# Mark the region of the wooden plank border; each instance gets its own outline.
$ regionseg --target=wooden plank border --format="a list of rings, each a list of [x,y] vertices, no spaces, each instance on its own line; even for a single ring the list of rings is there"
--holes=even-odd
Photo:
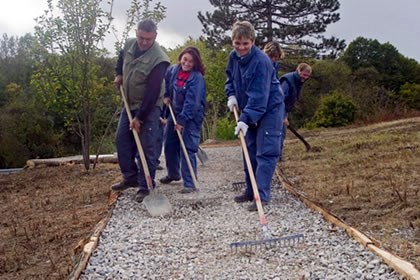
[[[100,235],[110,219],[112,215],[112,211],[115,206],[116,202],[118,198],[118,193],[111,190],[108,199],[108,203],[109,207],[107,213],[105,217],[101,219],[95,227],[92,233],[85,243],[84,239],[80,241],[78,247],[82,245],[83,249],[76,261],[74,266],[72,270],[67,278],[69,280],[75,280],[79,279],[81,274],[86,267],[93,252],[96,248],[99,241]]]

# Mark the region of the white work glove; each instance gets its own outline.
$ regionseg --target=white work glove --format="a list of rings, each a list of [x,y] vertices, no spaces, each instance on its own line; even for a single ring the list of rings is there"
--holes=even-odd
[[[235,129],[234,134],[237,135],[239,134],[239,131],[242,131],[244,136],[246,135],[247,131],[249,126],[245,123],[241,121],[239,121],[236,126]]]
[[[236,97],[232,95],[233,96],[229,96],[228,99],[227,105],[231,113],[232,111],[233,113],[233,107],[236,106],[238,107],[238,103]]]

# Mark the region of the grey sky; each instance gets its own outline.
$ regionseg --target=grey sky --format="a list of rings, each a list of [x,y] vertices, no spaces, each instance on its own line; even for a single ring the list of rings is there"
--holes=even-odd
[[[326,35],[333,35],[346,40],[347,44],[359,36],[377,40],[382,43],[388,42],[395,46],[404,56],[415,59],[420,62],[420,18],[417,13],[420,9],[420,0],[403,0],[399,1],[383,0],[340,0],[341,7],[339,11],[341,15],[340,21],[328,27]],[[206,12],[213,9],[208,0],[160,0],[162,4],[167,7],[166,17],[159,25],[158,41],[164,46],[172,48],[186,40],[190,36],[197,39],[200,35],[202,27],[197,17],[198,11]],[[34,18],[41,15],[46,6],[46,0],[13,0],[4,2],[0,14],[0,34],[16,35],[20,36],[28,32],[33,32]],[[114,12],[117,17],[115,23],[119,29],[123,28],[125,11],[128,7],[129,0],[115,0]],[[106,46],[112,47],[116,38],[108,37]]]
[[[346,40],[347,44],[359,36],[372,39],[376,39],[382,43],[388,42],[397,48],[402,55],[415,59],[420,63],[420,17],[418,13],[420,10],[420,0],[403,0],[399,1],[383,0],[340,0],[341,5],[340,10],[341,20],[336,23],[328,27],[327,34],[336,36]]]

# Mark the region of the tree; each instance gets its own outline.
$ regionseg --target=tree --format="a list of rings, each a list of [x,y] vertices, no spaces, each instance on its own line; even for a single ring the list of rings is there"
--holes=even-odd
[[[0,107],[6,103],[6,95],[5,90],[6,86],[12,83],[18,84],[28,95],[30,90],[29,84],[31,76],[33,71],[34,59],[31,51],[34,44],[34,40],[33,35],[27,34],[22,37],[8,36],[7,34],[3,34],[2,38],[0,38]]]
[[[382,44],[377,40],[358,37],[348,45],[341,59],[354,71],[364,68],[374,67],[380,75],[379,81],[380,85],[385,87],[386,89],[398,92],[401,86],[406,82],[413,83],[420,83],[419,66],[415,60],[404,57],[394,46],[389,43]]]
[[[90,165],[89,155],[91,136],[92,108],[96,105],[95,103],[101,93],[101,86],[103,82],[97,74],[99,69],[92,60],[105,51],[96,46],[102,42],[110,25],[111,15],[103,10],[101,0],[58,0],[57,5],[61,15],[55,16],[52,0],[48,0],[48,8],[43,15],[36,19],[35,34],[39,45],[36,51],[39,63],[32,80],[34,87],[50,109],[62,113],[67,127],[74,131],[80,138],[85,168],[88,170]]]
[[[414,84],[406,83],[401,87],[400,94],[400,98],[402,101],[406,106],[415,110],[420,110],[420,84]]]
[[[348,87],[351,73],[351,70],[344,62],[335,60],[328,59],[326,60],[320,60],[312,64],[313,74],[311,78],[311,83],[305,86],[305,90],[311,89],[314,94],[320,95],[324,95],[329,94],[333,91],[339,89],[345,92]]]
[[[297,0],[293,1],[281,0],[277,1],[271,0],[263,0],[259,1],[247,0],[210,0],[210,4],[217,8],[211,13],[206,11],[206,14],[198,13],[198,18],[203,26],[202,30],[204,34],[203,38],[210,46],[219,47],[230,43],[230,39],[227,34],[236,20],[248,20],[254,25],[257,37],[256,44],[261,47],[268,41],[276,40],[282,43],[285,49],[294,50],[298,49],[302,50],[305,55],[315,56],[324,55],[335,57],[337,53],[345,48],[344,40],[340,40],[334,37],[326,38],[321,34],[325,32],[328,25],[337,22],[340,18],[338,11],[340,5],[338,0]]]
[[[126,12],[126,24],[123,33],[120,39],[118,35],[117,36],[118,32],[114,26],[112,26],[112,32],[117,40],[116,39],[115,45],[115,49],[117,53],[122,49],[125,42],[133,28],[141,19],[148,18],[152,20],[157,23],[164,19],[166,11],[166,7],[159,2],[155,3],[151,10],[151,7],[150,7],[153,0],[142,0],[141,4],[139,0],[132,0],[129,8]]]
[[[52,0],[48,0],[48,8],[43,15],[36,19],[35,36],[39,45],[36,52],[38,62],[37,70],[32,79],[32,83],[37,92],[51,111],[62,114],[65,126],[79,136],[85,168],[90,169],[90,147],[92,135],[92,122],[103,95],[107,94],[107,88],[111,81],[105,77],[100,75],[100,67],[94,60],[107,52],[104,48],[99,47],[111,29],[113,0],[108,1],[100,0],[58,0],[56,7],[60,12],[55,14]],[[133,0],[131,13],[134,15],[150,15],[149,9],[151,0],[143,0],[142,5],[139,1]],[[138,8],[145,8],[144,13],[139,13]]]
[[[53,124],[46,115],[43,106],[35,99],[33,95],[29,95],[24,92],[22,87],[14,83],[10,83],[5,90],[7,97],[7,102],[0,111],[0,144],[0,168],[22,167],[28,158],[45,157],[52,157],[58,138],[52,128]]]

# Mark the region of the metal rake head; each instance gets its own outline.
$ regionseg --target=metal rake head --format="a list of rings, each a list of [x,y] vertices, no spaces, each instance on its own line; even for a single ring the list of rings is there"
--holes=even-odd
[[[234,242],[230,244],[230,248],[236,252],[241,249],[249,250],[260,247],[264,247],[268,249],[274,247],[287,247],[296,245],[299,243],[303,242],[304,238],[304,234],[297,234],[293,235],[283,237],[258,240],[250,241]]]
[[[232,185],[234,191],[241,191],[245,190],[246,186],[246,183],[244,182],[233,182]]]

